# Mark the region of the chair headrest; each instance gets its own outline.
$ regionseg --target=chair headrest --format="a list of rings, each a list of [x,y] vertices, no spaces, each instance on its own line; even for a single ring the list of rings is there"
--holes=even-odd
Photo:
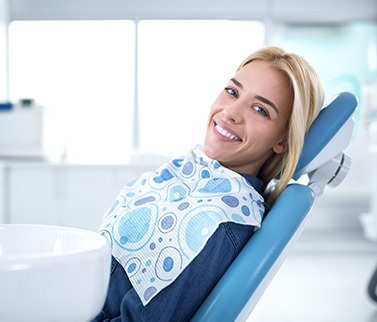
[[[348,92],[343,92],[334,98],[327,106],[322,109],[310,128],[306,135],[302,152],[293,177],[294,181],[298,179],[303,175],[311,172],[327,162],[344,150],[348,146],[352,133],[354,123],[352,116],[357,107],[358,101],[357,97],[353,94]]]

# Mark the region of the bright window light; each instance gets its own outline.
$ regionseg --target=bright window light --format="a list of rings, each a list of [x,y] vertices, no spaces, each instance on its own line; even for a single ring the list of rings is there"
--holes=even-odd
[[[137,34],[133,21],[15,21],[10,26],[10,69],[10,98],[15,101],[21,98],[34,98],[37,103],[45,107],[45,118],[44,137],[47,150],[58,156],[65,155],[68,162],[77,163],[113,163],[124,162],[133,154],[136,142],[137,152],[173,156],[183,153],[196,144],[202,143],[209,109],[213,101],[234,73],[242,60],[256,49],[264,45],[264,25],[257,21],[187,20],[145,20],[138,23]],[[135,34],[138,35],[138,56],[135,60]],[[135,101],[138,114],[135,123],[134,106]],[[138,97],[135,97],[135,78],[137,82]]]
[[[134,23],[130,21],[16,21],[11,23],[9,34],[10,47],[9,58],[10,97],[14,101],[24,98],[31,98],[44,107],[45,116],[44,139],[47,152],[55,157],[66,156],[68,162],[81,163],[104,163],[125,162],[131,150],[132,116],[134,99]]]
[[[139,104],[140,126],[140,145],[142,150],[155,152],[171,156],[186,152],[190,148],[203,141],[207,119],[208,112],[214,100],[235,72],[242,60],[256,49],[264,45],[264,27],[261,22],[251,21],[191,20],[147,20],[139,22],[138,41],[139,65]]]

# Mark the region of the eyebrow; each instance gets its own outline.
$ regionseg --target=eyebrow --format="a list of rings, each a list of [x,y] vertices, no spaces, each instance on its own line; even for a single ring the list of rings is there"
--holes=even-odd
[[[236,85],[242,89],[243,89],[243,87],[242,83],[241,83],[237,80],[234,78],[229,79]]]
[[[269,105],[275,110],[278,115],[279,113],[279,111],[277,107],[273,102],[266,98],[259,95],[256,95],[255,98]],[[236,85],[240,88],[243,89],[243,84],[239,82],[239,81],[234,78],[229,79]]]
[[[275,104],[271,101],[261,96],[257,95],[254,97],[261,101],[269,105],[275,110],[278,115],[279,113],[279,111]]]

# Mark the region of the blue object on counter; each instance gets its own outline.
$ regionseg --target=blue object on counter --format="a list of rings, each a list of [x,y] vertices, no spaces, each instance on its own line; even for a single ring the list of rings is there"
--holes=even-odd
[[[13,104],[9,102],[0,102],[0,112],[5,111],[9,111],[13,109]]]

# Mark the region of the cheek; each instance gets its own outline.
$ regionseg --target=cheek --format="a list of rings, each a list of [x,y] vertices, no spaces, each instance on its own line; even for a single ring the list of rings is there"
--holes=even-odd
[[[270,125],[263,125],[259,122],[255,122],[247,128],[248,144],[250,147],[256,149],[261,152],[265,152],[270,150],[281,140],[283,136],[281,131],[277,131],[275,127]]]
[[[223,93],[220,93],[216,98],[213,103],[209,112],[214,114],[222,110],[225,103],[225,98]]]
[[[212,109],[211,109],[208,114],[207,121],[207,129],[208,131],[208,127],[211,125],[213,116]]]
[[[208,125],[210,125],[215,114],[217,114],[220,110],[218,106],[220,105],[216,104],[216,100],[211,107],[208,113],[207,122]]]

